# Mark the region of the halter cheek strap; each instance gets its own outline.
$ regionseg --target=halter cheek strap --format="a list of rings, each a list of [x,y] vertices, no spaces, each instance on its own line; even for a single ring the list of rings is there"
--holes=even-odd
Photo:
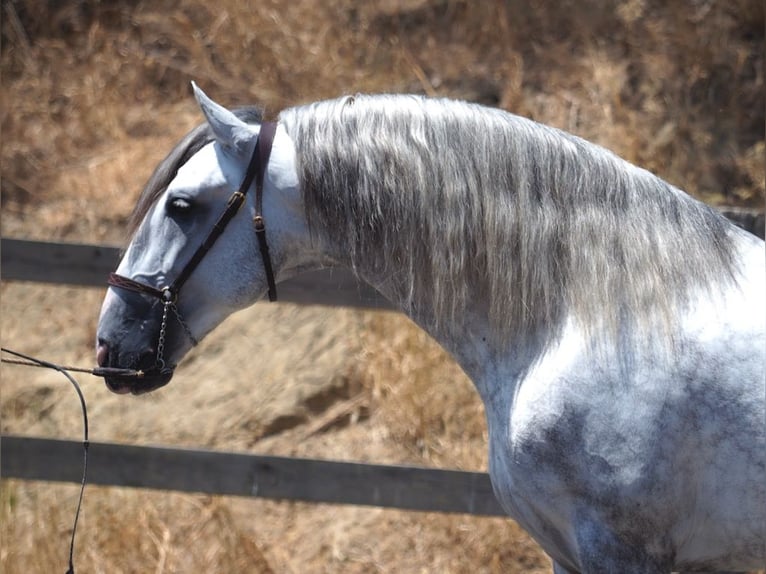
[[[263,213],[263,187],[265,172],[270,156],[277,125],[276,123],[271,122],[262,124],[257,144],[253,156],[258,156],[258,169],[256,169],[256,179],[255,212],[253,221],[256,234],[267,280],[269,300],[274,303],[277,299],[276,286],[268,244],[266,238],[266,231]],[[249,187],[245,188],[245,193]]]

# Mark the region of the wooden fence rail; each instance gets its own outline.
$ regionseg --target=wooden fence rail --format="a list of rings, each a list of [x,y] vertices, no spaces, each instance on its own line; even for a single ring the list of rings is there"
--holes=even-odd
[[[106,279],[110,272],[115,270],[119,261],[119,248],[109,246],[59,243],[2,238],[0,242],[0,267],[3,280],[25,281],[106,288]],[[309,272],[280,284],[279,297],[282,302],[382,309],[390,309],[391,305],[370,286],[357,280],[350,271],[343,269],[328,269],[320,271]]]
[[[116,268],[119,260],[119,249],[111,246],[58,243],[2,238],[0,244],[2,275],[3,279],[88,286],[104,286],[106,277]],[[280,285],[280,298],[288,302],[378,308],[389,308],[390,304],[369,286],[356,280],[351,271],[336,269],[308,273]],[[738,225],[758,236],[764,238],[764,212],[755,210],[728,208],[721,212]]]
[[[89,449],[88,484],[190,492],[324,503],[362,505],[410,510],[495,516],[506,516],[494,497],[488,474],[484,473],[402,466],[391,466],[198,450],[176,449],[91,442]],[[80,483],[82,470],[82,442],[13,436],[3,436],[0,440],[0,456],[3,478]]]

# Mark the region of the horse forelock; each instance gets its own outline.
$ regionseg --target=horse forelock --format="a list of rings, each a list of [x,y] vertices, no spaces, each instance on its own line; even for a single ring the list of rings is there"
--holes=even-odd
[[[713,210],[655,176],[582,139],[501,111],[466,103],[409,96],[357,96],[285,110],[279,117],[295,143],[306,212],[313,233],[323,235],[339,252],[349,255],[352,267],[394,289],[399,303],[416,316],[421,309],[439,321],[454,322],[470,302],[483,301],[498,340],[505,343],[519,335],[548,332],[554,335],[566,316],[574,316],[587,330],[621,332],[623,319],[648,324],[658,317],[669,322],[698,289],[711,289],[733,277],[734,258],[729,224]]]
[[[130,218],[128,228],[129,237],[133,236],[152,207],[162,195],[176,175],[179,169],[184,165],[200,150],[215,139],[208,124],[204,123],[197,126],[184,136],[161,162],[157,166],[144,187]],[[232,110],[235,115],[247,123],[260,123],[262,119],[262,109],[251,106]]]

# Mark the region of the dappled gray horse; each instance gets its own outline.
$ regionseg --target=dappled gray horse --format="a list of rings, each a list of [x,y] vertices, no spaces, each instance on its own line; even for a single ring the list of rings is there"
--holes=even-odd
[[[490,473],[499,502],[553,558],[555,572],[660,572],[764,567],[766,549],[765,243],[731,225],[716,212],[658,178],[581,139],[498,110],[465,103],[412,96],[356,96],[284,110],[276,124],[264,123],[254,108],[230,112],[194,88],[207,122],[190,133],[156,169],[135,209],[133,237],[105,298],[98,330],[97,357],[101,366],[142,370],[143,377],[115,376],[106,380],[113,391],[143,393],[167,383],[181,357],[230,314],[276,291],[276,283],[309,269],[347,266],[411,317],[451,353],[473,381],[485,405],[489,429]]]

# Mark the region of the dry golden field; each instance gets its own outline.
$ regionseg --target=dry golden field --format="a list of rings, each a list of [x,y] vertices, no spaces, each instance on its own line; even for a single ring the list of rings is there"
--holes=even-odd
[[[415,92],[466,99],[504,108],[575,133],[603,145],[712,204],[764,205],[764,5],[759,0],[646,0],[470,1],[466,0],[294,1],[2,0],[2,86],[2,235],[12,237],[121,244],[132,205],[153,168],[181,135],[201,121],[188,85],[193,78],[214,98],[229,106],[258,102],[271,115],[290,105],[356,92]],[[398,314],[259,303],[229,320],[184,361],[171,385],[145,398],[111,396],[97,378],[81,377],[90,411],[92,440],[185,446],[384,463],[409,463],[476,470],[486,469],[486,440],[482,406],[465,376],[433,342]],[[113,573],[266,572],[550,572],[550,564],[532,541],[510,520],[91,487],[87,488],[77,543],[77,571]],[[92,364],[95,326],[103,290],[2,283],[2,344],[63,363]],[[64,570],[77,487],[3,480],[0,487],[0,570],[9,574]],[[2,368],[0,411],[4,433],[79,439],[79,407],[69,386],[55,374]]]

